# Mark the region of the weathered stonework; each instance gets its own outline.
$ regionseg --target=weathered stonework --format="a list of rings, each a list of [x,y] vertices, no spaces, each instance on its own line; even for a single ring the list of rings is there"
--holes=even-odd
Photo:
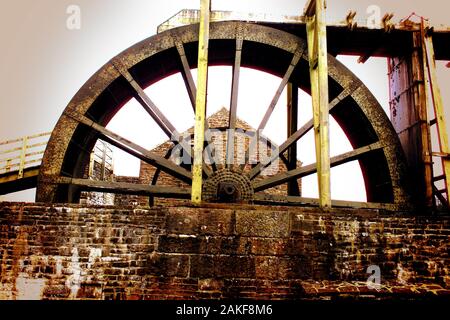
[[[415,298],[450,294],[450,217],[413,217],[405,215],[386,215],[381,212],[334,209],[330,212],[321,212],[317,209],[284,207],[268,207],[233,205],[210,205],[202,207],[156,207],[152,208],[84,207],[77,205],[59,205],[47,206],[39,204],[0,203],[0,299],[199,299],[222,298],[283,299],[328,299],[340,296],[379,298],[404,297]],[[369,265],[379,266],[381,271],[381,287],[369,288],[366,282],[369,276],[366,272]]]

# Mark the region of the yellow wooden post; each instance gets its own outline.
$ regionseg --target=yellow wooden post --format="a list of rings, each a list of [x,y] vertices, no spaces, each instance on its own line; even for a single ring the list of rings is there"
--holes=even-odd
[[[22,140],[22,148],[20,157],[20,161],[18,175],[18,179],[22,179],[23,177],[24,170],[25,164],[26,153],[28,141],[28,137],[24,137]]]
[[[427,69],[425,72],[425,84],[431,93],[432,103],[433,101],[437,128],[439,145],[440,147],[443,171],[445,178],[445,185],[447,192],[447,201],[450,206],[449,191],[450,193],[450,149],[448,139],[446,123],[444,111],[444,107],[438,83],[437,77],[433,43],[431,34],[427,33],[426,30],[429,27],[427,22],[422,18],[422,30],[425,31],[423,35],[423,44],[424,68],[426,65]]]
[[[208,65],[209,26],[210,18],[210,0],[201,0],[199,36],[198,69],[197,94],[196,99],[196,110],[194,136],[194,160],[192,172],[192,184],[191,199],[194,204],[199,204],[202,200],[202,195],[203,153],[205,130],[206,105],[207,93]]]
[[[305,12],[307,19],[307,31],[308,51],[310,67],[311,90],[313,109],[314,129],[316,152],[319,193],[319,203],[320,207],[331,207],[330,163],[329,134],[329,116],[328,77],[327,46],[325,12],[325,0],[313,0],[308,2]]]
[[[7,159],[5,168],[5,172],[7,173],[11,171],[11,167],[12,159]]]

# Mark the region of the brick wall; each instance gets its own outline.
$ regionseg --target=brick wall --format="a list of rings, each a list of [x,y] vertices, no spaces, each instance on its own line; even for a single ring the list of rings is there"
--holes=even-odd
[[[117,207],[47,206],[36,204],[0,203],[0,299],[34,298],[39,299],[191,299],[207,298],[303,299],[332,298],[339,295],[387,298],[394,296],[418,297],[449,294],[450,217],[415,217],[349,210],[334,210],[329,213],[320,212],[316,209],[277,207],[209,205],[201,208],[187,207],[156,207],[149,209],[122,209]],[[369,275],[365,272],[370,264],[380,266],[382,279],[380,288],[368,288],[365,282]]]
[[[140,199],[141,197],[137,195],[127,194],[115,194],[114,197],[114,205],[117,206],[121,207],[128,206],[136,206],[140,205]],[[140,180],[139,177],[118,176],[114,176],[114,182],[129,183],[138,184]]]

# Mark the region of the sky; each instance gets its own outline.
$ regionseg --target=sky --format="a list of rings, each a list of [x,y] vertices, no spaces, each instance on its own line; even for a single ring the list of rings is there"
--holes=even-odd
[[[146,0],[3,0],[0,15],[0,39],[2,46],[0,65],[0,141],[43,132],[51,131],[68,102],[89,77],[110,59],[125,49],[155,33],[158,25],[182,9],[199,7],[199,0],[150,1]],[[367,17],[366,9],[373,4],[379,6],[382,13],[393,12],[395,22],[413,12],[430,18],[433,24],[448,24],[448,13],[442,0],[400,0],[396,1],[380,0],[328,0],[328,21],[342,20],[349,10],[357,10],[357,20],[364,21]],[[242,70],[238,116],[252,125],[257,126],[280,80],[270,75],[263,75],[251,70]],[[193,115],[188,103],[187,96],[180,76],[176,75],[147,89],[147,93],[163,109],[170,109],[169,117],[181,132],[193,125]],[[165,140],[158,127],[147,125],[151,121],[136,102],[132,101],[117,116],[108,127],[150,149]],[[212,10],[297,15],[303,11],[305,0],[212,0]],[[356,62],[357,57],[339,57],[371,90],[383,107],[387,109],[388,93],[386,60],[373,58],[363,65]],[[334,199],[365,200],[361,174],[357,164],[351,163],[332,170],[332,195]],[[229,84],[231,77],[231,68],[211,68],[208,104],[208,115],[229,104]],[[285,129],[280,129],[280,123],[284,125],[286,98],[284,94],[264,134],[279,144],[285,140]],[[346,151],[351,147],[337,125],[332,121],[331,154],[335,155]],[[310,133],[299,143],[300,159],[306,164],[314,162],[313,137]],[[68,30],[67,25],[67,8],[71,5],[77,5],[81,10],[81,25],[79,30]],[[136,174],[137,159],[131,167],[125,157],[117,152],[116,170],[120,174]],[[299,125],[310,119],[311,113],[310,97],[300,94]],[[316,175],[303,179],[304,196],[317,196]],[[6,196],[0,199],[32,201],[35,197],[32,190],[22,193]],[[440,61],[438,71],[440,83],[445,85],[450,80],[449,71]],[[450,101],[449,92],[442,87],[444,102]],[[129,127],[129,119],[139,119],[139,125]],[[175,88],[179,89],[179,95],[168,94]],[[252,105],[261,106],[256,113]]]

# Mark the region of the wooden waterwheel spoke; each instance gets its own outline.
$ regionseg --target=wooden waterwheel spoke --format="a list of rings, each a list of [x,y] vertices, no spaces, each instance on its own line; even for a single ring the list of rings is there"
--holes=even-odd
[[[183,181],[190,183],[192,180],[192,176],[190,172],[168,160],[132,142],[109,130],[97,123],[78,113],[66,111],[65,114],[71,118],[91,128],[101,134],[103,139],[120,149],[152,165],[161,169],[171,175]]]
[[[120,65],[119,66],[115,61],[114,65],[116,68],[129,83],[134,91],[136,100],[141,104],[144,109],[154,120],[169,138],[179,135],[177,131],[173,125],[155,104],[145,92],[143,88],[137,82],[126,68]]]
[[[85,191],[90,191],[105,192],[121,194],[146,195],[169,198],[184,198],[188,199],[190,196],[190,189],[186,188],[148,185],[107,181],[100,181],[88,179],[83,179],[64,177],[47,177],[47,182],[58,184],[66,184],[80,187]]]
[[[273,154],[270,158],[263,162],[263,161],[260,162],[250,171],[249,176],[251,180],[257,177],[262,171],[273,163],[276,159],[310,131],[314,127],[313,119],[311,119],[306,123],[292,135],[282,144],[279,147],[277,152]],[[347,97],[351,95],[359,86],[353,88],[349,90],[343,90],[329,105],[329,111],[331,112],[334,107],[336,106]]]
[[[277,90],[258,128],[258,130],[264,130],[275,108],[284,89],[288,83],[290,78],[298,63],[303,53],[303,49],[297,49],[287,70]]]
[[[180,71],[182,75],[185,85],[192,107],[195,113],[196,107],[196,101],[197,89],[194,80],[184,48],[183,43],[174,38],[174,43],[177,49],[180,58],[181,66]],[[217,171],[217,167],[212,159],[211,155],[211,151],[209,151],[208,154],[211,165],[213,171]],[[212,173],[204,163],[203,170],[205,175],[209,177]],[[207,142],[210,149],[214,147],[209,136],[205,134],[205,139]],[[207,122],[205,122],[205,131],[209,129],[209,126]]]
[[[184,152],[191,158],[191,162],[193,161],[192,154],[190,146],[177,140],[179,136],[180,138],[180,134],[173,125],[155,104],[145,92],[141,86],[137,82],[126,68],[122,66],[116,61],[114,61],[114,65],[117,70],[126,78],[135,92],[135,97],[142,106],[147,113],[148,113],[171,140],[175,139],[174,143],[181,146]],[[210,176],[212,173],[210,168],[203,162],[203,172],[206,176]]]
[[[180,71],[184,81],[191,103],[192,107],[195,113],[196,104],[196,100],[197,90],[191,70],[185,52],[183,43],[177,40],[174,40],[174,43],[180,58],[181,64]]]
[[[260,181],[254,181],[253,185],[255,192],[264,190],[287,182],[293,179],[297,179],[313,174],[317,172],[317,164],[316,163],[309,165],[275,175],[275,176],[264,179]],[[366,154],[375,150],[378,150],[384,148],[380,142],[376,142],[367,146],[362,147],[340,155],[331,158],[330,160],[331,168],[357,159]]]
[[[272,99],[271,103],[267,109],[263,118],[257,129],[257,134],[259,134],[266,126],[279,100],[284,89],[288,83],[291,76],[302,56],[305,48],[298,48],[295,52],[291,62],[285,74],[282,79],[280,84]],[[245,167],[248,163],[250,157],[248,148],[245,153],[244,163],[240,167],[241,171],[243,171]]]
[[[236,44],[235,61],[233,67],[233,73],[231,90],[231,94],[229,116],[228,130],[227,134],[226,157],[226,163],[229,169],[234,161],[234,141],[236,125],[237,115],[237,109],[239,90],[239,83],[241,63],[242,53],[243,39],[236,39]]]

